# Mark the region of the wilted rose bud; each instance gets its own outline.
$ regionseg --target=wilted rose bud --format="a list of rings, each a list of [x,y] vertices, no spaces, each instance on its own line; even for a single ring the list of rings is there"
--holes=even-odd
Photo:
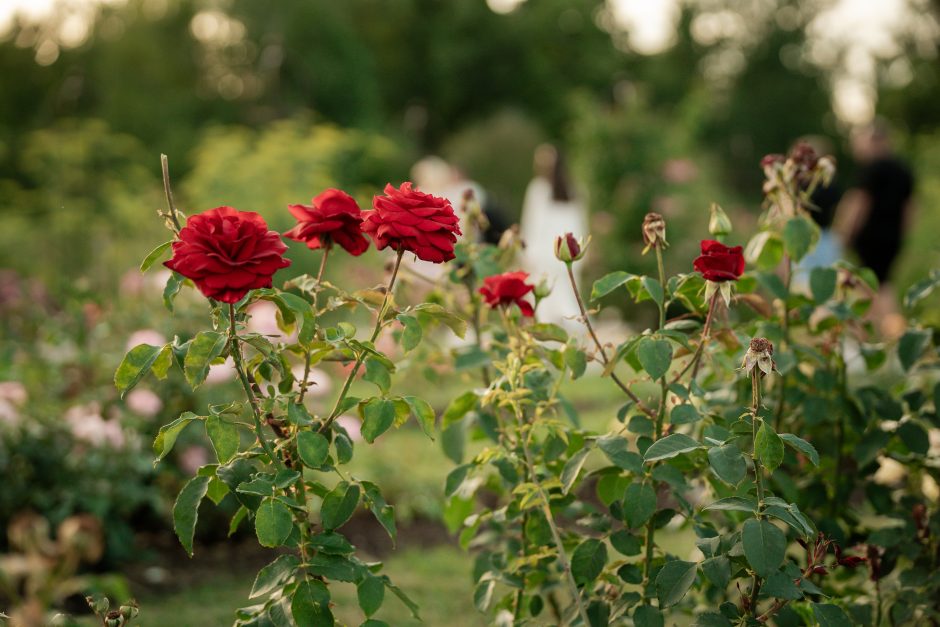
[[[774,153],[766,155],[761,159],[760,165],[769,178],[773,170],[778,166],[782,166],[786,159],[783,155]]]
[[[708,226],[710,234],[717,236],[721,236],[728,235],[732,230],[732,225],[730,219],[720,206],[716,203],[712,203],[710,207],[710,217]]]
[[[643,240],[646,245],[643,252],[645,254],[651,248],[664,248],[668,246],[666,239],[666,224],[662,215],[654,212],[646,213],[642,227]]]
[[[752,372],[756,366],[761,373],[769,375],[775,368],[775,363],[773,359],[773,346],[771,342],[765,338],[755,338],[751,340],[742,365],[748,376],[752,376]]]
[[[139,609],[136,602],[132,601],[127,604],[120,606],[119,611],[122,616],[128,621],[135,618],[139,615]]]
[[[580,260],[584,254],[584,247],[582,241],[574,236],[569,232],[555,238],[554,251],[556,258],[566,263],[570,263]]]
[[[107,613],[110,607],[110,600],[106,597],[100,597],[96,598],[92,596],[87,596],[86,601],[91,609],[98,615]]]
[[[104,625],[107,627],[122,627],[125,623],[125,618],[119,611],[113,611],[108,613],[104,620]]]
[[[834,157],[830,156],[823,156],[817,161],[816,168],[817,172],[824,187],[828,187],[831,183],[834,177],[836,170],[836,161]]]

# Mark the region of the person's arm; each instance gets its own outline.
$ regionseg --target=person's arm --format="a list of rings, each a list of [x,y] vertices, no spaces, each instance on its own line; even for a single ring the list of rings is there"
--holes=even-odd
[[[833,230],[845,244],[849,244],[853,242],[868,219],[871,211],[871,197],[867,191],[858,188],[847,191],[837,209],[833,225]]]

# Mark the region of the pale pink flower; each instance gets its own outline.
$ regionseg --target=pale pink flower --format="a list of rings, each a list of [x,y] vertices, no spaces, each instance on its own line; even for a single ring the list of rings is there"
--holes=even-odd
[[[205,447],[198,445],[192,445],[184,448],[178,459],[179,466],[186,474],[195,475],[199,468],[209,463],[210,459],[208,451]]]
[[[335,421],[346,430],[350,438],[354,442],[361,442],[363,439],[361,435],[361,422],[359,418],[349,415],[341,415]]]
[[[103,446],[107,445],[113,448],[123,448],[126,442],[125,435],[118,420],[106,420],[102,417],[100,405],[95,402],[84,405],[73,406],[66,411],[64,418],[71,428],[72,433],[75,438],[96,446]]]
[[[0,384],[0,400],[8,401],[15,405],[22,406],[26,401],[28,397],[27,391],[25,387],[21,382],[15,381],[2,381]]]
[[[159,396],[151,390],[144,388],[136,388],[127,395],[125,401],[128,408],[136,414],[147,417],[152,417],[158,414],[163,407],[163,403]]]
[[[14,403],[6,399],[0,398],[0,423],[5,423],[12,427],[17,425],[20,419],[20,416]]]
[[[122,294],[130,296],[137,296],[141,294],[145,286],[145,276],[136,268],[131,268],[121,276],[119,288]]]
[[[235,380],[237,375],[232,358],[228,356],[223,363],[210,365],[205,382],[208,385],[216,385],[229,382]]]
[[[261,300],[251,304],[248,308],[249,318],[247,324],[248,331],[261,334],[274,341],[292,342],[296,341],[297,333],[295,329],[289,336],[280,330],[277,324],[277,314],[278,308],[273,302]]]
[[[129,350],[141,344],[147,344],[153,346],[163,346],[166,342],[166,338],[156,330],[150,329],[140,329],[132,333],[128,338],[126,344],[126,350]]]

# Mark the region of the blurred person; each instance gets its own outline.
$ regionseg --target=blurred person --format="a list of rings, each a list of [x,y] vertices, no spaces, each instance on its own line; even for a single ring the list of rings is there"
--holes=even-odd
[[[855,251],[863,265],[872,269],[879,280],[880,287],[873,303],[870,315],[885,336],[891,338],[901,335],[906,325],[898,310],[898,305],[890,279],[894,264],[902,249],[904,237],[909,228],[913,213],[911,203],[914,187],[914,178],[910,167],[894,153],[888,128],[882,120],[852,135],[852,152],[860,167],[856,186],[848,192],[837,217],[837,227],[845,242]]]
[[[577,318],[580,314],[579,306],[571,287],[565,264],[556,258],[554,252],[554,239],[569,232],[577,238],[584,238],[588,235],[587,214],[584,203],[578,199],[572,185],[562,156],[556,147],[544,143],[536,149],[534,159],[534,177],[526,189],[520,223],[520,235],[525,245],[522,255],[522,265],[535,281],[546,280],[552,289],[550,295],[540,301],[535,315],[540,321],[558,324],[571,333],[581,335],[583,328]],[[572,269],[580,286],[580,264],[573,264]]]

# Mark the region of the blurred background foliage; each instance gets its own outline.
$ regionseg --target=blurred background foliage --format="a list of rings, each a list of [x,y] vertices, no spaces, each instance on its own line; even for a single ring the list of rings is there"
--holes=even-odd
[[[182,386],[160,385],[158,414],[147,416],[117,397],[110,380],[132,331],[185,334],[204,311],[184,296],[173,318],[162,311],[160,274],[139,275],[140,257],[168,237],[154,211],[163,203],[158,154],[168,153],[178,203],[188,214],[223,204],[260,212],[279,231],[289,227],[288,203],[305,202],[328,186],[343,187],[365,207],[386,182],[407,180],[411,164],[425,154],[439,154],[482,185],[512,220],[518,219],[536,145],[552,141],[567,155],[578,191],[590,205],[593,237],[584,284],[615,268],[647,273],[652,259],[641,256],[640,222],[647,211],[660,211],[669,222],[668,272],[689,270],[714,200],[727,209],[737,229],[730,243],[744,243],[756,222],[761,202],[761,155],[784,151],[796,138],[810,134],[828,137],[839,160],[839,183],[846,188],[854,180],[847,140],[853,124],[878,112],[891,123],[900,152],[916,171],[918,213],[896,275],[900,292],[940,265],[935,233],[940,232],[940,1],[894,0],[879,3],[892,38],[863,61],[826,15],[846,2],[779,0],[676,0],[665,44],[652,51],[638,45],[634,26],[617,16],[622,0],[277,0],[133,0],[105,2],[62,0],[38,17],[0,15],[0,382],[17,382],[26,390],[0,398],[0,473],[7,483],[0,495],[0,528],[22,507],[39,511],[55,524],[74,513],[89,511],[105,522],[110,565],[136,552],[133,533],[164,526],[183,471],[149,464],[149,441],[159,424],[225,393],[216,387],[193,395]],[[441,516],[440,480],[448,464],[438,452],[413,460],[413,433],[403,432],[398,446],[376,447],[362,473],[378,476],[405,518]],[[66,416],[77,407],[123,425],[125,445],[79,443]],[[330,269],[359,287],[373,284],[380,272],[379,255]],[[590,389],[570,394],[602,424],[611,416],[601,393]],[[315,271],[316,258],[293,245],[293,274]],[[938,294],[920,304],[922,321],[940,323]],[[866,96],[853,117],[838,105],[844,92]],[[402,454],[417,467],[407,476],[388,471],[402,464]],[[860,67],[869,81],[853,84],[850,70]],[[448,390],[437,390],[436,406],[446,403]],[[188,443],[206,446],[199,434],[188,434]]]

